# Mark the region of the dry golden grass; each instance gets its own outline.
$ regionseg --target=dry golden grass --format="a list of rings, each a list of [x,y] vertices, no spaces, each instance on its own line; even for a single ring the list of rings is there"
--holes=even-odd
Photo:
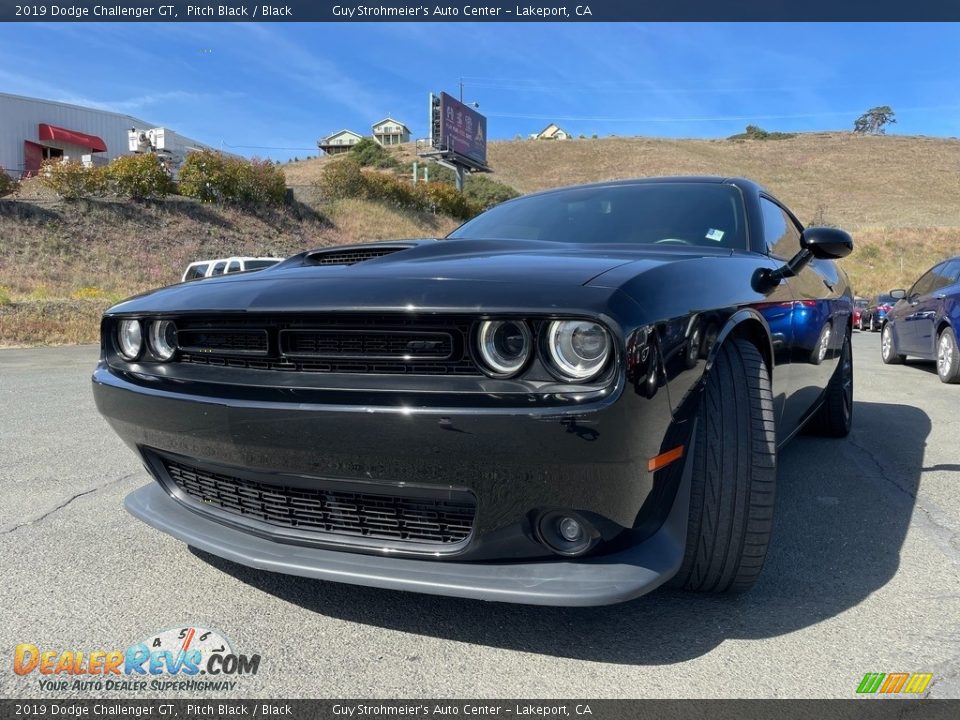
[[[52,345],[90,343],[99,341],[99,324],[102,313],[112,303],[100,301],[49,300],[45,301],[27,301],[0,306],[0,346],[27,346],[40,344]]]
[[[497,141],[489,144],[489,161],[495,171],[492,177],[525,192],[586,182],[649,176],[699,174],[748,177],[765,185],[793,209],[805,223],[815,219],[854,229],[863,226],[906,227],[960,226],[960,140],[909,136],[861,136],[848,133],[805,133],[786,140],[750,141],[684,139],[680,140],[639,137],[589,139],[562,141]],[[284,169],[290,184],[309,185],[316,182],[329,158],[324,157],[288,164]],[[407,162],[415,157],[415,146],[409,143],[396,150],[398,158]]]
[[[179,197],[152,204],[103,201],[68,203],[49,200],[0,200],[0,284],[3,300],[0,304],[0,345],[87,342],[96,340],[98,318],[103,309],[125,297],[179,281],[185,267],[196,259],[242,255],[285,257],[310,248],[391,237],[422,237],[446,234],[454,225],[452,221],[427,214],[402,212],[373,203],[359,202],[337,203],[318,211],[300,203],[291,208],[251,212],[235,208],[203,205]]]
[[[939,260],[951,256],[960,255],[960,227],[896,228],[864,227],[854,232],[855,248],[853,254],[842,262],[858,294],[870,295],[896,288],[907,288],[924,272]]]

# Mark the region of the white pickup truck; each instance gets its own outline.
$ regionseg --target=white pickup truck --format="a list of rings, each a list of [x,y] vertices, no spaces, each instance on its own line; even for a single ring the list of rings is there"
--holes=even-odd
[[[183,273],[182,281],[194,280],[231,273],[265,269],[281,262],[283,258],[261,257],[231,257],[217,259],[192,262]]]

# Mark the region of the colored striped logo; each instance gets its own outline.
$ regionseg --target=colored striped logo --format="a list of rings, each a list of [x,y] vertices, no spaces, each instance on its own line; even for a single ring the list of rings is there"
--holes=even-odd
[[[916,694],[923,693],[933,678],[932,673],[866,673],[856,691],[859,694],[896,694],[901,693]]]

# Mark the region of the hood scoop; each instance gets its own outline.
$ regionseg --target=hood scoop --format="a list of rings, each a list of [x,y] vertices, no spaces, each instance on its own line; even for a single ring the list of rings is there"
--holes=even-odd
[[[304,259],[303,264],[308,266],[345,265],[352,265],[369,260],[381,257],[413,247],[413,245],[372,245],[367,247],[361,246],[354,246],[319,250],[308,253]]]

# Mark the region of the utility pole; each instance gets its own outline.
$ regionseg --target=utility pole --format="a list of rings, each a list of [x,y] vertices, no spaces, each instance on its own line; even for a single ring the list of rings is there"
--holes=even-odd
[[[465,170],[464,166],[458,163],[456,166],[456,179],[455,183],[457,191],[462,193],[464,188],[464,184]]]

